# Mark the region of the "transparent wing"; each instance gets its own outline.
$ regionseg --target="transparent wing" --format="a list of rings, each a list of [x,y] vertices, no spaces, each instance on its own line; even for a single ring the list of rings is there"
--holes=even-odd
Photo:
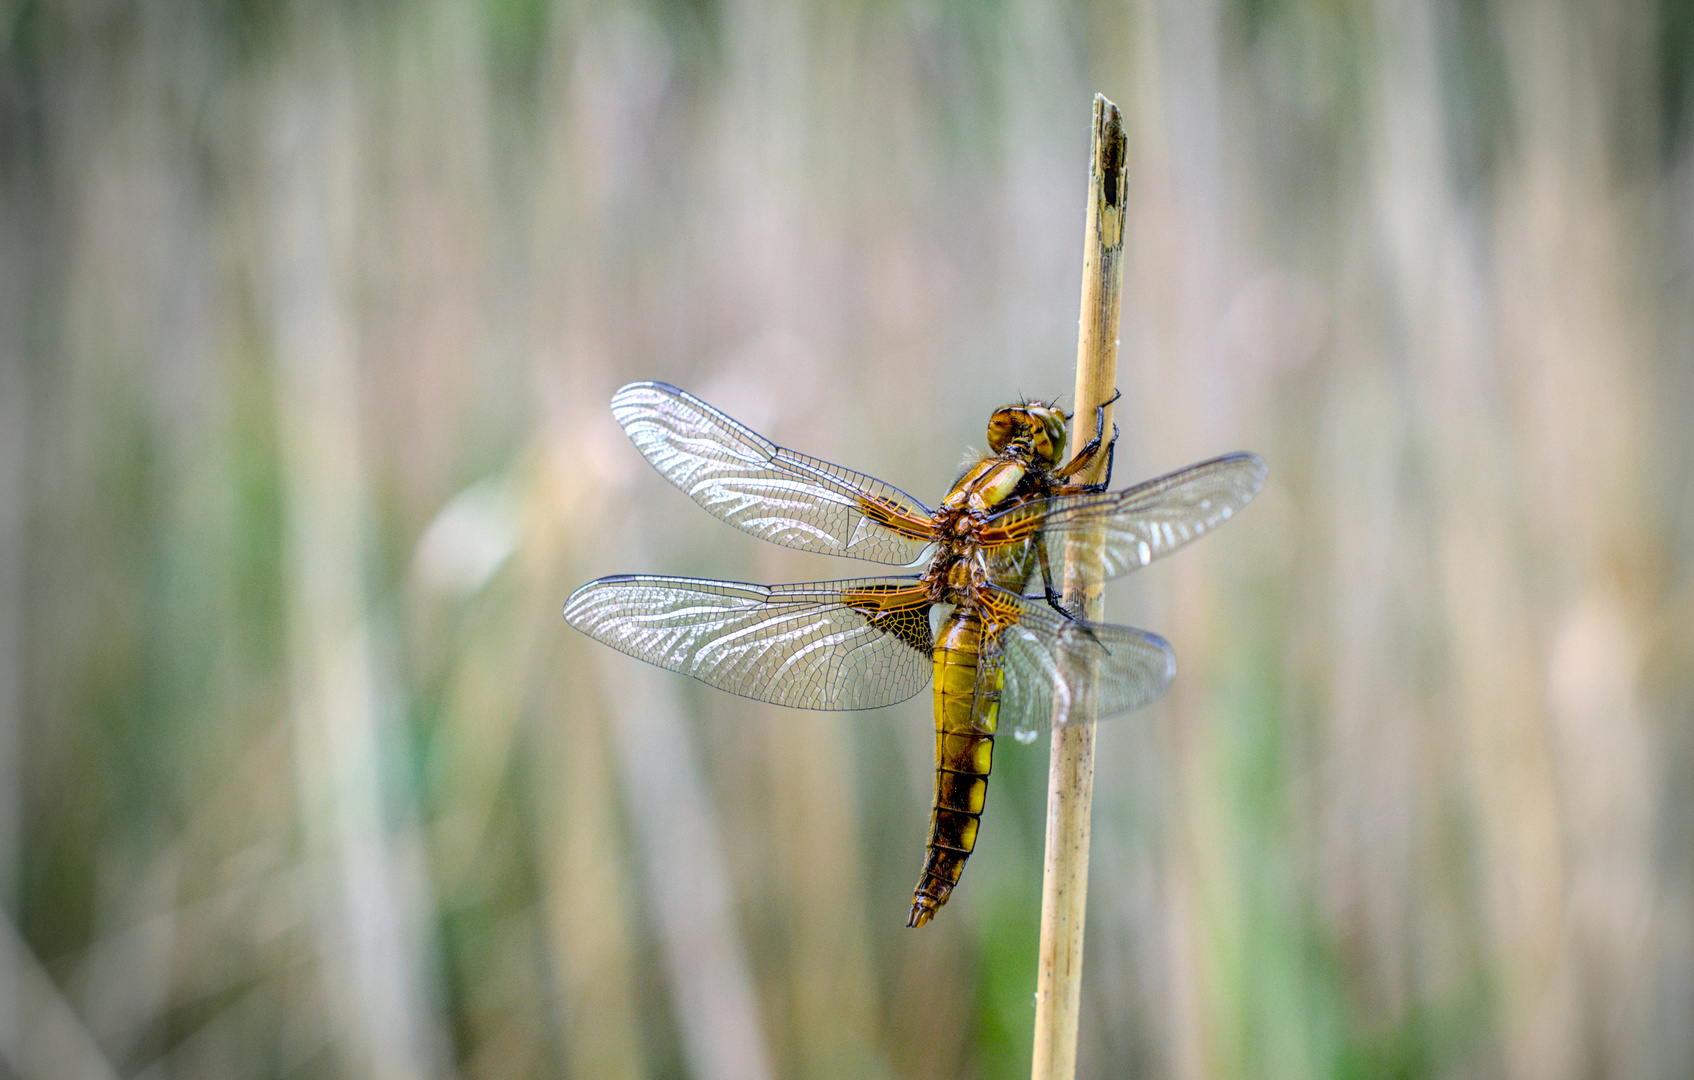
[[[784,546],[906,566],[917,560],[935,535],[930,510],[898,489],[869,477],[780,447],[684,391],[660,382],[641,382],[622,387],[612,399],[612,413],[641,452],[664,475],[713,515],[761,538]]]
[[[997,728],[1026,743],[1056,723],[1063,727],[1091,695],[1096,720],[1135,710],[1165,695],[1175,675],[1175,655],[1168,642],[1156,634],[1130,627],[1066,620],[1046,605],[1000,589],[991,589],[984,607],[985,631],[978,660],[977,695],[998,695]],[[1084,673],[1092,660],[1095,678],[1090,682]]]
[[[1062,496],[1022,504],[989,518],[978,533],[985,548],[1021,542],[1038,533],[1044,534],[1050,547],[1069,536],[1098,537],[1104,576],[1110,578],[1138,569],[1218,527],[1246,505],[1263,486],[1267,471],[1264,460],[1251,453],[1235,453],[1200,463],[1119,492]]]
[[[927,587],[915,576],[767,586],[661,576],[618,576],[599,579],[580,587],[564,606],[564,618],[587,635],[630,655],[738,695],[785,706],[817,710],[856,710],[886,706],[908,699],[923,689],[931,676],[931,636]]]

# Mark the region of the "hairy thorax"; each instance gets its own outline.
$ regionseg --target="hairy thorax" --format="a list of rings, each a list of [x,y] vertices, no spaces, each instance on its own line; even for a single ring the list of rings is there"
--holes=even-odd
[[[974,590],[989,584],[1019,592],[1035,567],[1029,544],[998,548],[990,559],[977,543],[977,530],[988,518],[1023,502],[1046,496],[1051,487],[1043,461],[1031,460],[1026,447],[1014,444],[972,466],[953,484],[936,515],[941,546],[926,575],[936,602],[960,603]]]

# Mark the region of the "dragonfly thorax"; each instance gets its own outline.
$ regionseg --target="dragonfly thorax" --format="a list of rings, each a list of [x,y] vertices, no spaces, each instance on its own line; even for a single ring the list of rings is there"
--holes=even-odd
[[[1016,453],[1000,457],[986,458],[971,469],[957,482],[942,502],[942,510],[986,514],[1010,497],[1028,472],[1027,464]]]
[[[948,592],[953,595],[965,592],[975,585],[980,573],[973,564],[973,560],[961,558],[955,561],[948,567],[947,578]]]

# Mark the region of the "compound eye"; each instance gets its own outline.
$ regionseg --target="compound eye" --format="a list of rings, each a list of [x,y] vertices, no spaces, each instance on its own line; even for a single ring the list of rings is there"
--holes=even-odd
[[[1057,464],[1063,455],[1066,443],[1066,431],[1063,413],[1050,407],[1043,410],[1042,421],[1042,443],[1041,454],[1050,464]]]

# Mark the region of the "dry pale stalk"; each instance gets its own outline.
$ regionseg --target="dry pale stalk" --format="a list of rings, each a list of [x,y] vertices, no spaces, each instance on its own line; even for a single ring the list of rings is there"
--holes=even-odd
[[[1054,728],[1052,739],[1032,1080],[1070,1080],[1075,1072],[1093,786],[1094,702],[1090,693],[1082,693],[1071,706],[1068,726]],[[1090,168],[1076,383],[1074,446],[1083,446],[1095,433],[1095,405],[1114,397],[1121,289],[1126,140],[1118,107],[1099,94],[1094,100],[1092,157]],[[1098,544],[1085,537],[1067,542],[1064,578],[1065,607],[1097,622],[1103,614]],[[1107,455],[1101,454],[1079,480],[1092,483],[1102,480]],[[1105,427],[1111,429],[1111,407],[1107,406]],[[1093,679],[1085,676],[1079,684],[1091,687]]]

